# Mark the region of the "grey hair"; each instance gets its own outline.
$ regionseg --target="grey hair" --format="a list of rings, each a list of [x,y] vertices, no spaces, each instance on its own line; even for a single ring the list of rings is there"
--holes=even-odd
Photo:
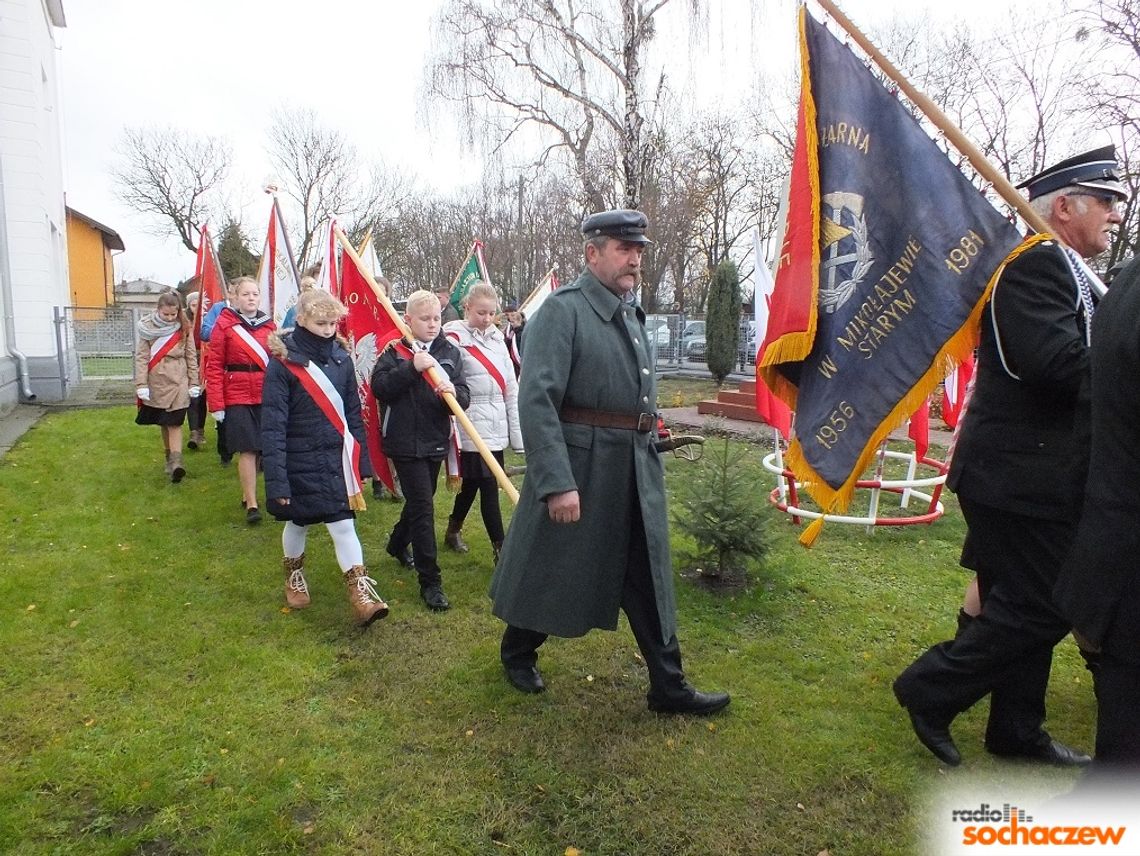
[[[1050,220],[1052,216],[1053,203],[1058,198],[1071,195],[1075,197],[1074,204],[1079,215],[1085,214],[1088,209],[1088,203],[1082,198],[1078,198],[1081,192],[1078,188],[1075,192],[1072,187],[1064,187],[1037,197],[1029,202],[1030,207],[1045,220]]]
[[[605,235],[598,235],[587,239],[584,241],[583,250],[584,254],[587,247],[593,246],[599,251],[603,251],[608,241],[613,239],[609,236]]]

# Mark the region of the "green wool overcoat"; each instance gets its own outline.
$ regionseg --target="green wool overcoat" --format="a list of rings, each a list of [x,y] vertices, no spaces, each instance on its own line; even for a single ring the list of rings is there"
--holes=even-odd
[[[664,643],[675,634],[675,600],[668,534],[663,462],[655,448],[656,428],[648,433],[562,422],[558,416],[563,405],[633,414],[654,412],[656,405],[656,381],[641,308],[622,302],[586,269],[577,280],[554,291],[527,326],[518,404],[528,469],[490,589],[494,614],[511,625],[563,637],[578,637],[593,628],[616,629],[628,559],[634,509],[640,507]],[[574,524],[556,524],[549,519],[545,498],[574,488],[580,493],[581,519]]]

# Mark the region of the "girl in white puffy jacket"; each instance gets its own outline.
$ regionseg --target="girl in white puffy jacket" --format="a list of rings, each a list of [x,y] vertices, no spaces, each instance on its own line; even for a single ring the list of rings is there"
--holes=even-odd
[[[471,286],[464,301],[464,320],[446,323],[443,331],[462,351],[462,375],[470,390],[470,403],[466,412],[476,430],[502,466],[503,450],[508,446],[517,451],[523,451],[517,404],[518,388],[511,359],[502,333],[495,324],[499,309],[497,292],[488,284],[479,280]],[[477,493],[480,498],[480,511],[497,561],[504,537],[504,531],[496,479],[487,467],[470,438],[460,428],[462,486],[456,498],[445,536],[445,545],[458,552],[467,552],[468,548],[461,538],[461,527]]]

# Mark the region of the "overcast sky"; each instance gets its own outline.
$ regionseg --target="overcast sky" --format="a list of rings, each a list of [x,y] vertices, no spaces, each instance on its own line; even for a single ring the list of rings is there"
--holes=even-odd
[[[63,0],[68,27],[61,34],[62,111],[68,205],[120,232],[128,250],[116,257],[116,278],[150,277],[171,285],[193,273],[194,256],[174,238],[154,235],[158,222],[130,211],[117,200],[109,171],[123,127],[171,125],[228,138],[236,156],[232,173],[242,219],[259,251],[268,214],[267,197],[259,190],[270,174],[263,148],[273,109],[283,106],[314,108],[321,123],[343,130],[359,151],[415,174],[424,185],[444,190],[478,179],[481,161],[461,147],[455,128],[438,122],[428,127],[418,108],[418,90],[431,39],[430,22],[439,0],[338,0],[301,4],[248,0],[199,0],[191,5],[158,0]],[[708,37],[694,50],[686,43],[668,44],[669,76],[696,104],[733,106],[748,93],[751,77],[762,69],[778,75],[794,69],[795,30],[793,0],[709,0]],[[895,12],[949,29],[955,19],[982,24],[981,15],[995,21],[1010,9],[1010,0],[907,0],[846,0],[840,6],[864,31],[884,22]],[[683,17],[689,0],[678,0],[666,10]]]

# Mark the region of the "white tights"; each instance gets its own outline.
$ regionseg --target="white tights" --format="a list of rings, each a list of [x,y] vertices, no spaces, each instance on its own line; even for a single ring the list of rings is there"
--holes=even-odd
[[[346,519],[325,524],[332,539],[338,564],[345,573],[352,567],[363,564],[362,545],[356,533],[353,519]],[[307,527],[297,525],[290,521],[285,524],[282,537],[283,552],[286,558],[296,558],[301,556],[305,550]]]

